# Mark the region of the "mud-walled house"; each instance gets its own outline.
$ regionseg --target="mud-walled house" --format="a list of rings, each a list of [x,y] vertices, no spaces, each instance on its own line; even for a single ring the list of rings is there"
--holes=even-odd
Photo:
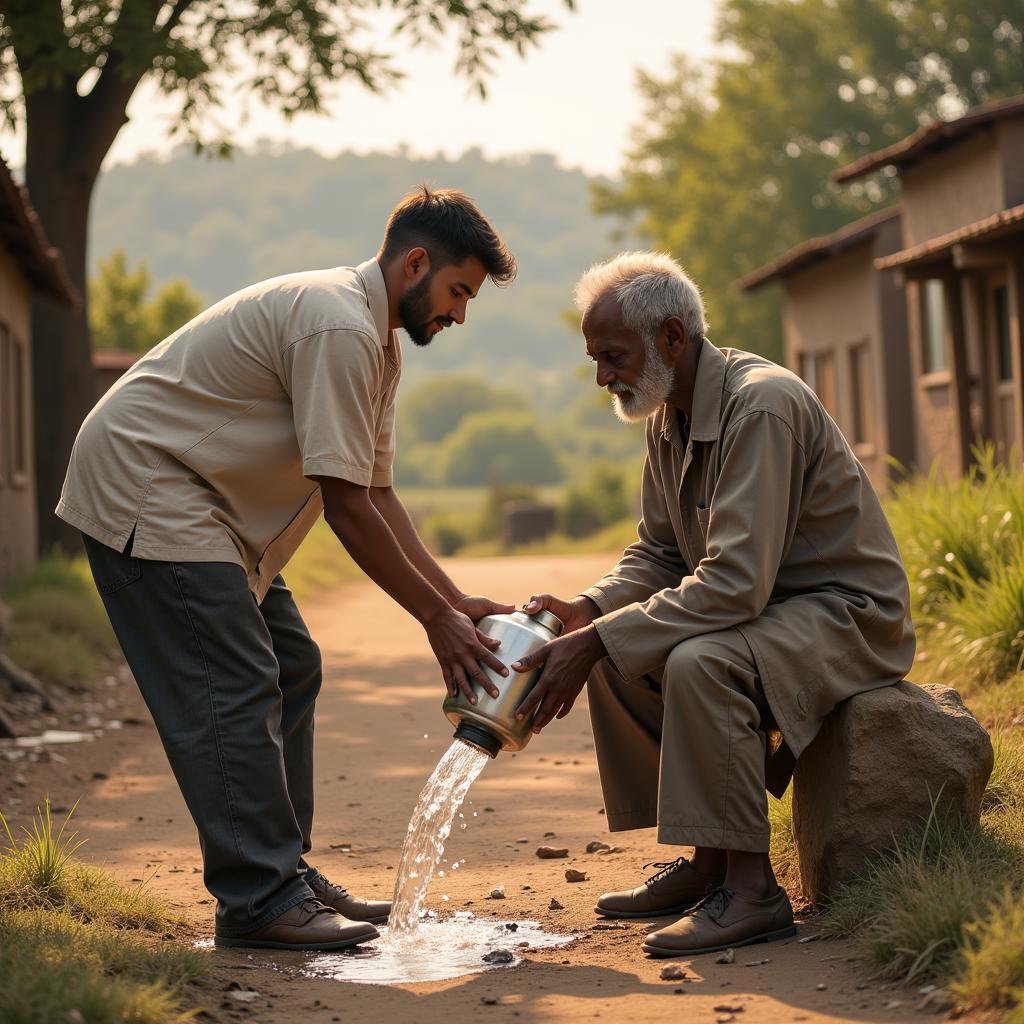
[[[1024,447],[1024,361],[1022,357],[1022,315],[1024,311],[1024,96],[977,107],[956,120],[933,124],[836,172],[832,179],[841,185],[892,167],[900,177],[901,199],[898,208],[875,214],[822,239],[810,240],[739,282],[748,289],[781,279],[785,293],[786,359],[820,394],[878,483],[886,452],[925,471],[934,465],[956,474],[969,467],[975,444],[995,442],[1004,459]],[[859,331],[868,360],[869,393],[880,403],[871,410],[860,400],[859,357],[851,356]],[[862,443],[866,415],[873,415],[875,454]]]
[[[56,250],[50,246],[26,192],[15,183],[6,165],[0,160],[0,586],[35,560],[37,538],[32,413],[31,301],[34,294],[45,294],[72,307],[79,299]]]
[[[907,402],[910,379],[904,294],[892,274],[879,274],[874,261],[901,248],[899,209],[891,207],[850,224],[831,234],[807,240],[739,281],[740,287],[749,292],[776,281],[783,286],[784,356],[786,365],[798,373],[816,391],[827,411],[840,427],[877,488],[884,489],[892,468],[888,455],[905,464],[913,458],[913,418]]]

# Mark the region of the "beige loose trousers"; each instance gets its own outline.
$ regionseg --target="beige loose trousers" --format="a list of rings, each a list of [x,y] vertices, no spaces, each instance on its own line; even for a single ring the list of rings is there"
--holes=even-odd
[[[694,638],[675,647],[662,671],[626,681],[607,658],[596,666],[587,689],[608,825],[612,832],[657,826],[659,843],[766,852],[769,844],[765,782],[766,739],[774,724],[748,644],[736,629]]]

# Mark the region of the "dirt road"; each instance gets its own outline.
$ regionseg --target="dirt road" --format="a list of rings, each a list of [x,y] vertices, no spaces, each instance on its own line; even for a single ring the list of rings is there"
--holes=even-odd
[[[534,952],[518,967],[433,983],[375,986],[302,978],[299,955],[262,956],[242,951],[210,952],[218,964],[206,1004],[214,1019],[268,1022],[342,1021],[431,1022],[471,1019],[553,1022],[605,1016],[620,1021],[694,1020],[699,1021],[868,1021],[923,1020],[915,990],[881,987],[853,968],[845,943],[788,941],[739,951],[735,965],[717,965],[711,955],[690,962],[691,983],[660,981],[664,961],[649,960],[639,949],[647,923],[635,922],[615,930],[594,930],[593,904],[600,892],[639,884],[644,862],[670,859],[677,852],[655,844],[653,831],[607,834],[586,706],[580,705],[569,718],[555,723],[520,755],[503,754],[489,764],[470,793],[466,829],[454,831],[447,853],[466,864],[433,884],[428,905],[444,914],[456,909],[539,921],[546,930],[583,935],[568,949]],[[451,728],[441,713],[442,686],[420,627],[371,585],[358,582],[321,598],[303,608],[312,633],[323,649],[326,677],[317,717],[317,822],[313,862],[329,877],[362,894],[389,897],[408,818],[420,787],[450,742]],[[89,841],[81,854],[127,880],[144,878],[193,922],[198,934],[212,935],[212,906],[200,881],[197,839],[151,725],[114,731],[95,743],[61,749],[65,763],[34,765],[26,796],[48,790],[58,805],[82,798],[75,820]],[[609,558],[589,556],[454,561],[449,568],[461,588],[519,604],[538,589],[574,595],[608,566]],[[223,991],[233,979],[261,994],[256,1001],[231,1006]],[[533,851],[543,842],[570,848],[570,860],[538,860]],[[602,856],[583,852],[595,838],[617,844],[624,852]],[[588,881],[570,885],[563,876],[567,865],[587,871]],[[485,898],[498,885],[505,886],[505,902]],[[813,921],[800,926],[801,937],[816,933]],[[566,909],[548,910],[552,896]]]

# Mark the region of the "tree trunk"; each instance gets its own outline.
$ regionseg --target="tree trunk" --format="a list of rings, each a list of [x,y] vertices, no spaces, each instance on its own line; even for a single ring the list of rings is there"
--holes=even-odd
[[[59,249],[70,278],[82,297],[77,308],[69,309],[50,297],[36,295],[32,307],[32,357],[37,516],[40,553],[48,553],[56,543],[68,552],[81,549],[77,533],[53,515],[78,427],[93,404],[95,386],[87,319],[86,288],[86,255],[89,206],[98,168],[90,166],[96,161],[75,153],[79,99],[72,83],[65,82],[51,88],[39,90],[27,97],[26,185],[47,237]]]
[[[79,97],[75,80],[70,76],[26,95],[26,183],[33,204],[51,243],[60,250],[69,275],[81,297],[80,305],[70,310],[49,298],[37,296],[33,302],[33,375],[37,512],[40,553],[46,553],[56,544],[71,553],[80,550],[79,534],[52,514],[61,490],[75,436],[96,395],[87,316],[87,248],[90,199],[102,162],[126,118],[125,110],[140,75],[121,75],[116,55],[111,58],[92,93]]]

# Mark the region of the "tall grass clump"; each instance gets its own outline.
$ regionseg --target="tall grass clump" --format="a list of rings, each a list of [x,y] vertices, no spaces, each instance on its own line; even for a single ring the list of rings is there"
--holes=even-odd
[[[914,477],[896,486],[885,507],[898,542],[910,582],[912,607],[918,635],[919,667],[914,672],[954,685],[970,698],[994,686],[1018,682],[1024,662],[1024,471],[1017,465],[1016,456],[1007,463],[1000,460],[996,447],[989,445],[975,450],[975,463],[963,478],[949,478],[934,470],[928,477]],[[1020,691],[1016,686],[1000,700],[992,691],[984,695],[985,710],[995,717],[1014,704]]]
[[[17,836],[0,813],[0,834],[7,845],[0,855],[0,977],[3,981],[0,1003],[0,1024],[47,1024],[54,1021],[84,1020],[101,1024],[130,1021],[136,1024],[176,1024],[193,1016],[180,1005],[186,986],[202,980],[208,972],[204,956],[187,945],[164,941],[181,927],[161,902],[138,887],[124,887],[106,873],[78,862],[74,856],[84,841],[69,826],[70,813],[59,825],[54,822],[48,799],[44,801],[32,823]]]
[[[908,982],[947,978],[960,970],[969,927],[982,919],[986,908],[992,906],[1020,868],[1020,849],[1002,841],[996,834],[940,819],[933,810],[920,836],[899,840],[891,851],[875,860],[862,878],[839,889],[823,925],[828,933],[853,937],[860,955],[878,974]]]

